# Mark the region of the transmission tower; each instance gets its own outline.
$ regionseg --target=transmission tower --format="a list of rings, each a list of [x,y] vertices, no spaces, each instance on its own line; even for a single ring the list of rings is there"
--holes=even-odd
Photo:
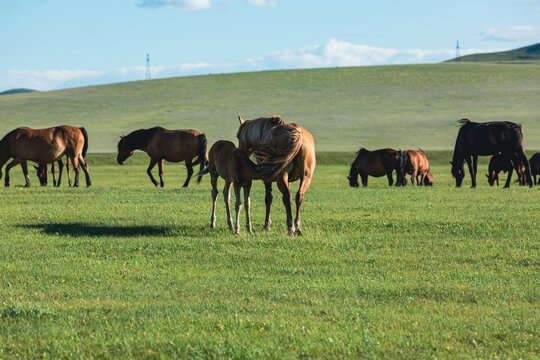
[[[460,55],[460,51],[459,40],[457,40],[456,49],[455,62],[459,62],[460,60],[459,61]]]
[[[146,57],[146,80],[150,80],[151,79],[150,66],[149,54],[147,54]]]

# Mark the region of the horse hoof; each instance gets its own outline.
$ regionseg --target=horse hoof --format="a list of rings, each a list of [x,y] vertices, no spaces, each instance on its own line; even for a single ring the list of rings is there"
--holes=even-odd
[[[303,236],[303,234],[301,230],[302,229],[298,229],[295,231],[295,235],[298,236]]]

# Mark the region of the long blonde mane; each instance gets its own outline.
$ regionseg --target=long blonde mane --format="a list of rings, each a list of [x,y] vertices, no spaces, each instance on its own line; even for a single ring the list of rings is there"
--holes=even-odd
[[[239,128],[237,134],[240,144],[245,144],[251,147],[256,141],[261,140],[274,126],[285,124],[285,122],[280,115],[271,114],[274,116],[268,117],[262,117],[245,121]]]

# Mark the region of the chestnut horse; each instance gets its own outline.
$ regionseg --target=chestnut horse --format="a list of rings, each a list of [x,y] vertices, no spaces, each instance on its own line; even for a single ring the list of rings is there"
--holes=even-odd
[[[370,151],[362,147],[356,154],[356,156],[351,166],[348,178],[350,187],[359,187],[358,176],[359,174],[362,180],[362,184],[365,188],[368,183],[368,176],[377,177],[387,176],[389,185],[392,186],[394,181],[392,176],[393,170],[399,170],[398,166],[401,156],[401,152],[390,148],[381,149],[373,151]],[[398,171],[398,185],[404,185],[404,179],[400,179],[400,172]]]
[[[530,158],[529,163],[530,161],[531,173],[533,177],[534,175],[534,183],[536,186],[537,182],[537,175],[540,175],[540,152],[537,152]],[[540,180],[538,183],[540,184]]]
[[[505,158],[511,159],[516,153],[525,166],[525,174],[527,183],[532,188],[532,182],[530,166],[524,151],[523,136],[521,125],[511,122],[496,122],[476,123],[466,119],[462,119],[457,122],[461,124],[457,137],[453,156],[451,172],[456,182],[456,187],[460,187],[465,176],[464,167],[464,163],[466,160],[470,172],[472,183],[472,188],[476,187],[476,180],[478,156],[483,156],[494,155],[500,152]],[[511,176],[510,172],[505,185],[505,189],[510,186]],[[513,164],[516,171],[518,171],[517,164]]]
[[[211,192],[213,203],[211,219],[211,227],[215,228],[216,215],[215,215],[217,196],[218,198],[217,181],[219,176],[225,180],[223,192],[229,228],[233,230],[232,221],[229,204],[231,183],[233,185],[236,199],[235,208],[236,216],[236,220],[234,229],[236,234],[239,234],[239,215],[242,205],[240,191],[243,187],[246,218],[246,226],[249,233],[252,233],[250,214],[250,191],[253,180],[262,178],[257,173],[256,165],[252,162],[244,151],[238,149],[231,141],[219,140],[211,148],[209,152],[209,162],[208,166],[197,174],[199,176],[210,173],[211,178],[212,192]]]
[[[506,157],[501,154],[497,154],[490,157],[489,161],[487,178],[490,186],[493,186],[496,181],[498,187],[499,185],[499,173],[504,171],[504,173],[508,172],[510,177],[514,169],[514,165],[517,164],[517,173],[520,186],[526,184],[526,182],[524,170],[524,166],[516,153],[511,159]]]
[[[141,150],[147,153],[150,158],[150,162],[147,173],[151,181],[157,188],[159,186],[164,187],[163,176],[163,161],[176,162],[185,161],[185,165],[188,173],[187,178],[182,187],[187,187],[193,174],[193,165],[200,163],[201,170],[207,165],[207,140],[205,134],[194,130],[170,130],[159,127],[153,127],[155,128],[135,130],[126,136],[121,136],[118,145],[118,150],[117,161],[120,165],[133,154],[135,150]],[[159,171],[160,183],[156,181],[151,172],[151,171],[157,163]],[[200,182],[202,176],[199,176],[197,182]],[[197,157],[196,161],[192,162],[194,157]]]
[[[11,157],[13,159],[6,167],[5,182],[5,186],[9,186],[9,170],[20,163],[25,177],[27,187],[30,186],[30,180],[28,176],[27,161],[29,160],[37,163],[43,165],[54,162],[64,154],[66,154],[74,166],[76,174],[74,187],[79,185],[79,163],[85,173],[87,186],[91,185],[88,168],[83,156],[86,151],[88,143],[88,137],[85,129],[66,125],[63,126],[53,127],[45,129],[32,129],[25,127],[18,128],[5,135],[0,142],[0,170]],[[0,179],[2,175],[0,171]]]
[[[276,181],[278,188],[282,194],[282,198],[287,217],[288,235],[302,235],[301,225],[300,210],[304,195],[310,184],[316,164],[314,139],[306,129],[299,125],[292,123],[287,123],[279,116],[272,113],[272,116],[248,120],[244,120],[238,115],[240,126],[236,135],[239,140],[239,148],[250,155],[255,152],[258,171],[265,184],[265,192],[266,216],[263,230],[269,230],[271,222],[270,211],[272,200],[272,190],[271,183]],[[292,213],[292,197],[290,189],[290,183],[297,180],[301,181],[296,196],[296,217],[293,224]]]
[[[403,159],[402,161],[403,171],[402,169],[403,175],[406,173],[411,175],[411,182],[414,187],[415,181],[420,186],[424,185],[429,186],[433,185],[433,176],[430,171],[429,162],[425,153],[421,150],[417,151],[411,150],[406,150],[402,152]],[[420,175],[420,181],[417,179]]]

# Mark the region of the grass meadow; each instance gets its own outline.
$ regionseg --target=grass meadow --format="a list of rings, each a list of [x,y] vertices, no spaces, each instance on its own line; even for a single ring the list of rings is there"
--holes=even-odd
[[[274,186],[273,223],[271,232],[260,231],[264,218],[264,186],[256,181],[252,190],[252,217],[255,233],[236,236],[226,226],[222,194],[218,196],[217,229],[209,229],[211,206],[209,177],[185,189],[179,187],[186,177],[183,165],[165,164],[165,189],[153,188],[146,174],[146,158],[140,154],[119,167],[111,155],[89,156],[93,187],[80,189],[40,187],[33,172],[31,188],[23,188],[24,180],[19,167],[12,169],[12,188],[0,188],[0,358],[378,358],[432,358],[533,359],[539,357],[539,308],[540,186],[531,189],[514,185],[509,189],[490,187],[482,177],[487,165],[481,163],[479,188],[471,189],[468,174],[462,189],[454,188],[446,153],[434,154],[435,187],[388,188],[385,179],[370,179],[368,188],[350,188],[345,177],[349,167],[335,157],[352,161],[351,154],[322,154],[303,206],[303,237],[286,237],[285,216],[279,192]]]

